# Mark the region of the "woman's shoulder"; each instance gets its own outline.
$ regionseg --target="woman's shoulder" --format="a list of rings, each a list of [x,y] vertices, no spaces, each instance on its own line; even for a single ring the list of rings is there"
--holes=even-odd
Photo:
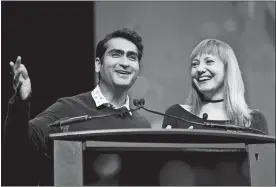
[[[193,115],[192,117],[189,111],[188,113],[188,107],[184,105],[180,104],[174,104],[167,108],[165,114],[170,115],[165,117],[163,121],[162,128],[166,128],[169,126],[172,128],[182,128],[186,129],[190,127],[190,124],[180,119],[180,120],[173,118],[176,117],[188,120],[193,120]]]
[[[252,110],[251,114],[252,118],[251,127],[254,128],[264,131],[267,133],[268,133],[268,130],[266,118],[264,114],[258,110],[254,109],[255,110]]]
[[[260,111],[256,109],[255,109],[251,111],[252,120],[261,121],[265,120],[265,118],[264,114]]]
[[[179,106],[180,106],[187,111],[190,112],[192,108],[191,107],[191,106],[184,104],[179,104]]]
[[[178,104],[174,104],[167,108],[166,113],[169,114],[173,114],[178,113],[182,112],[180,113],[186,112],[184,113],[189,112],[191,111],[191,110],[189,106],[188,105]]]

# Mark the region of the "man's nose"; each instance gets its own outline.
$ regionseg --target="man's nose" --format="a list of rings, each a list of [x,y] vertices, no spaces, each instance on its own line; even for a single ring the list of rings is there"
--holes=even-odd
[[[125,56],[124,56],[120,59],[119,64],[126,67],[130,66],[129,65],[129,61],[127,57]]]

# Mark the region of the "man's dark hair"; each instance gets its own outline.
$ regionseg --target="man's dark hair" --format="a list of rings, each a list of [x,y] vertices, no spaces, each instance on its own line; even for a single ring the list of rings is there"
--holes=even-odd
[[[107,48],[107,46],[105,45],[110,39],[115,38],[122,38],[126,39],[135,44],[138,50],[138,55],[139,63],[141,59],[143,54],[143,48],[142,39],[135,31],[127,29],[128,28],[122,28],[124,29],[117,30],[109,34],[102,40],[97,44],[96,51],[96,57],[102,59],[103,55],[105,52]]]

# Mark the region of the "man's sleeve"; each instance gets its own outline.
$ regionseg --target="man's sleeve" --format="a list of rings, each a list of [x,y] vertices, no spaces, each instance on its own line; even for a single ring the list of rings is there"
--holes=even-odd
[[[28,125],[30,114],[30,100],[21,100],[18,96],[14,95],[9,101],[8,106],[8,111],[5,119],[4,130],[4,149],[7,151],[11,151],[16,149],[13,148],[19,148],[23,146],[19,146],[27,142],[28,138]]]
[[[48,139],[49,133],[55,132],[59,132],[59,128],[48,128],[49,124],[65,116],[66,112],[66,103],[61,100],[58,101],[51,106],[32,120],[29,122],[30,112],[30,100],[22,100],[16,96],[13,96],[10,100],[8,106],[8,112],[5,120],[4,129],[4,149],[6,160],[7,172],[14,177],[17,177],[17,179],[9,180],[12,181],[8,184],[15,185],[37,185],[38,175],[40,168],[39,167],[39,163],[41,159],[46,159],[43,157],[52,157],[52,155],[47,154],[52,152],[52,150],[48,150],[49,146],[49,137]]]
[[[4,125],[3,142],[3,159],[4,161],[2,170],[4,174],[3,179],[3,185],[37,185],[38,181],[38,177],[37,173],[38,167],[38,156],[37,152],[32,145],[29,140],[28,135],[29,130],[28,125],[30,114],[30,100],[21,100],[18,96],[14,95],[9,101],[8,106],[8,111],[6,116]]]

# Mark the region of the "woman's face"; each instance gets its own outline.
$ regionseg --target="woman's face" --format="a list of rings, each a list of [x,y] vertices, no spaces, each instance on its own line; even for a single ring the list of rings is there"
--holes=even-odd
[[[223,92],[224,79],[225,73],[224,68],[225,68],[224,64],[219,57],[209,54],[203,54],[200,56],[196,56],[193,60],[191,66],[191,72],[192,80],[194,84],[203,95],[208,96]]]

